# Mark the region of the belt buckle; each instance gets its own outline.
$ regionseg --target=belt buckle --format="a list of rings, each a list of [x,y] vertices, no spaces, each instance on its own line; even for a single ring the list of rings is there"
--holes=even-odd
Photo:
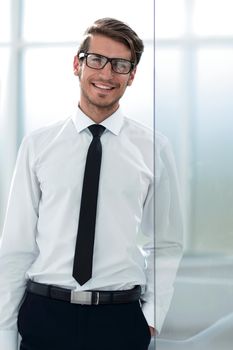
[[[91,305],[92,303],[92,292],[88,291],[76,291],[72,290],[71,293],[71,297],[70,302],[74,304]]]
[[[78,291],[72,290],[71,293],[71,297],[70,302],[74,304],[89,305],[98,305],[99,303],[100,297],[100,293],[96,291]],[[94,295],[94,299],[93,297]]]

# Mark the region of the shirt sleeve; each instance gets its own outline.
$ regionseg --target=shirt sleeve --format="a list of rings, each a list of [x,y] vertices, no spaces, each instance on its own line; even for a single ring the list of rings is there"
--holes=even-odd
[[[176,167],[173,154],[170,146],[166,138],[162,145],[156,145],[155,154],[155,189],[151,186],[145,203],[142,227],[142,231],[149,235],[149,237],[154,237],[145,244],[144,249],[146,253],[147,269],[147,280],[146,291],[143,298],[145,302],[143,305],[143,311],[149,325],[155,327],[157,332],[160,332],[170,305],[173,293],[173,287],[177,271],[182,255],[183,231],[183,225],[182,214],[179,190]]]
[[[28,139],[24,139],[19,151],[13,176],[2,235],[0,243],[0,349],[17,350],[17,339],[18,335],[17,326],[17,316],[21,301],[25,291],[26,279],[25,275],[37,255],[37,250],[35,238],[36,237],[38,213],[38,206],[40,195],[40,189],[32,167],[33,157],[32,148]]]

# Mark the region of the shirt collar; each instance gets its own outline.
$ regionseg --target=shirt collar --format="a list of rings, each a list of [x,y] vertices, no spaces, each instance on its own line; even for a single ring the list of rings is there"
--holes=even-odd
[[[113,133],[113,134],[118,135],[123,125],[123,121],[124,117],[122,112],[118,107],[118,110],[110,116],[100,123],[100,125],[102,125],[107,129]],[[94,124],[93,120],[91,119],[78,107],[76,111],[73,113],[72,118],[73,121],[76,129],[78,133],[79,133],[90,126],[90,125]]]

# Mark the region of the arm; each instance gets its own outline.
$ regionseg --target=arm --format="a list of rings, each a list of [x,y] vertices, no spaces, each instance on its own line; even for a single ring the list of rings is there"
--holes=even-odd
[[[157,330],[160,332],[171,302],[173,291],[173,287],[177,271],[182,255],[183,233],[183,224],[178,181],[174,156],[167,139],[164,139],[159,154],[157,152],[156,165],[157,169],[156,176],[155,205],[156,208],[155,213],[156,217],[155,222],[155,247],[156,251],[155,274],[156,298],[156,316]]]
[[[160,332],[172,298],[173,292],[173,285],[178,267],[182,254],[182,237],[183,231],[181,210],[176,169],[173,155],[168,143],[164,138],[163,144],[156,145],[155,172],[155,176],[156,184],[154,193],[152,187],[150,187],[144,208],[144,214],[142,231],[148,234],[150,231],[153,238],[143,247],[147,254],[147,289],[144,297],[145,303],[143,306],[144,313],[149,325],[155,328],[157,332]]]
[[[33,157],[32,151],[29,140],[24,140],[20,148],[13,177],[3,231],[0,244],[0,349],[17,350],[17,338],[18,334],[17,327],[17,318],[19,306],[25,291],[26,278],[25,277],[26,272],[36,257],[37,252],[35,239],[38,215],[38,205],[40,196],[40,192],[38,183],[32,167]]]

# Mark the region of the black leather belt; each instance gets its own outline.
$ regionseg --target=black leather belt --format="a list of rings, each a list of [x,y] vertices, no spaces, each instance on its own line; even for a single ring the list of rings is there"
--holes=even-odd
[[[132,289],[128,290],[114,291],[77,291],[63,288],[52,285],[43,284],[35,282],[29,280],[27,284],[26,290],[31,293],[50,298],[65,301],[76,304],[87,305],[112,304],[128,303],[136,301],[140,299],[141,293],[141,286],[136,286]]]

